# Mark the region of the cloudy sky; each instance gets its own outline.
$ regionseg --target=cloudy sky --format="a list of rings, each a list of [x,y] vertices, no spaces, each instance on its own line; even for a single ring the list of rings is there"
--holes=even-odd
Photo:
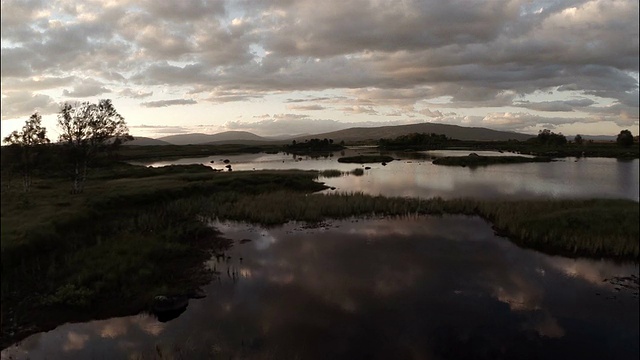
[[[1,111],[2,137],[21,127],[34,111],[42,114],[51,138],[57,138],[56,117],[60,104],[111,99],[134,135],[155,137],[186,132],[214,133],[227,130],[246,130],[262,135],[317,133],[349,127],[432,122],[484,127],[535,134],[543,128],[566,134],[616,134],[624,128],[638,134],[639,106],[639,0],[210,0],[80,0],[3,0],[1,11]]]

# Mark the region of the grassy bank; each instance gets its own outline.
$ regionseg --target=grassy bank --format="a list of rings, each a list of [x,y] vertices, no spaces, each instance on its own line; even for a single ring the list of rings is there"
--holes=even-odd
[[[199,219],[203,196],[219,193],[241,193],[247,195],[283,189],[295,192],[313,192],[325,187],[313,181],[317,173],[296,171],[272,172],[267,171],[227,173],[215,172],[204,166],[180,166],[154,169],[122,164],[101,169],[94,169],[83,194],[69,195],[69,183],[63,179],[35,179],[31,193],[22,192],[19,180],[3,179],[1,228],[2,234],[2,347],[34,331],[48,329],[65,321],[80,320],[136,313],[147,307],[154,295],[184,293],[196,288],[211,277],[203,272],[201,265],[211,252],[224,250],[228,243]]]
[[[522,163],[545,162],[550,162],[553,160],[548,157],[535,157],[513,156],[482,156],[472,153],[471,155],[465,156],[443,157],[433,160],[433,164],[440,165],[469,167],[484,166],[500,164],[515,164]]]

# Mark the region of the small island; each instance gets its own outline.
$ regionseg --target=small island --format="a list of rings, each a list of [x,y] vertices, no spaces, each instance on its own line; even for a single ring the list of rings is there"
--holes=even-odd
[[[470,167],[481,166],[485,166],[499,164],[533,163],[534,162],[550,162],[554,160],[549,157],[535,157],[513,156],[481,156],[474,153],[472,153],[467,156],[443,157],[433,160],[433,164],[438,165]]]
[[[356,156],[342,157],[338,159],[338,162],[343,163],[357,163],[361,164],[370,163],[388,163],[394,160],[394,158],[389,156],[379,155],[358,155]]]

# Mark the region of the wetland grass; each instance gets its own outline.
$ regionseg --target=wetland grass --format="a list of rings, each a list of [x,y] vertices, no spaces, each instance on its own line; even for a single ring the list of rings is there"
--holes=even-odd
[[[553,253],[617,258],[638,261],[638,202],[622,200],[556,200],[500,201],[421,199],[374,196],[360,194],[315,194],[327,186],[315,181],[321,173],[313,171],[280,171],[216,172],[202,165],[150,168],[122,165],[96,169],[82,194],[69,195],[69,182],[60,178],[34,178],[31,193],[24,194],[17,181],[3,178],[1,227],[2,235],[2,318],[2,332],[14,336],[4,336],[1,343],[5,346],[35,331],[50,328],[62,322],[135,313],[145,307],[154,294],[182,292],[206,280],[201,265],[211,251],[221,251],[228,245],[206,222],[212,218],[237,220],[269,225],[281,224],[292,220],[318,222],[330,218],[419,214],[432,215],[457,214],[478,215],[493,223],[497,232],[506,235],[517,244]]]
[[[491,222],[498,233],[507,236],[519,245],[557,254],[635,259],[639,257],[638,230],[637,221],[639,214],[638,203],[628,200],[543,200],[487,201],[471,199],[444,200],[439,198],[425,199],[373,196],[358,193],[346,194],[305,194],[280,191],[250,196],[237,196],[230,204],[213,196],[207,208],[208,213],[218,218],[252,222],[267,225],[281,224],[291,220],[319,222],[327,218],[344,218],[370,215],[387,216],[414,214],[437,215],[451,214],[478,215]]]
[[[323,170],[319,172],[319,176],[323,177],[328,178],[340,177],[344,175],[342,171],[335,169],[330,169],[326,170]]]

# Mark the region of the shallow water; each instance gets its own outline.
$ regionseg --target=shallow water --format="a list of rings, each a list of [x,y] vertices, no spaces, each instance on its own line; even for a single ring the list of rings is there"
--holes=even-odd
[[[59,359],[157,358],[159,353],[188,358],[311,359],[396,358],[459,358],[638,359],[639,314],[637,281],[629,287],[617,285],[611,278],[638,276],[638,264],[619,264],[612,261],[564,258],[519,248],[506,239],[495,236],[489,225],[478,217],[444,216],[331,221],[313,229],[297,222],[269,229],[241,223],[221,222],[211,223],[235,242],[233,248],[223,257],[214,257],[207,264],[218,273],[204,289],[208,295],[205,299],[192,300],[184,313],[172,321],[161,323],[154,316],[145,314],[62,326],[49,332],[37,334],[2,352],[2,358]]]
[[[638,201],[640,197],[640,163],[637,159],[624,161],[610,158],[565,158],[549,163],[504,164],[473,168],[436,165],[431,163],[431,158],[441,156],[466,156],[470,151],[450,150],[421,153],[392,153],[396,159],[385,166],[379,163],[362,165],[340,163],[336,160],[343,155],[335,152],[331,157],[315,158],[282,153],[274,154],[250,154],[196,158],[140,163],[136,164],[158,167],[175,164],[203,164],[219,169],[224,169],[223,159],[228,159],[234,170],[290,169],[317,170],[335,169],[347,172],[357,168],[371,167],[361,176],[347,176],[319,179],[335,189],[325,192],[361,192],[374,195],[422,197],[441,197],[446,199],[462,197],[471,197],[485,199],[519,199],[543,197],[554,198],[622,198]],[[371,152],[371,149],[349,149],[343,153],[348,156]],[[481,155],[515,155],[510,153],[483,151]]]

